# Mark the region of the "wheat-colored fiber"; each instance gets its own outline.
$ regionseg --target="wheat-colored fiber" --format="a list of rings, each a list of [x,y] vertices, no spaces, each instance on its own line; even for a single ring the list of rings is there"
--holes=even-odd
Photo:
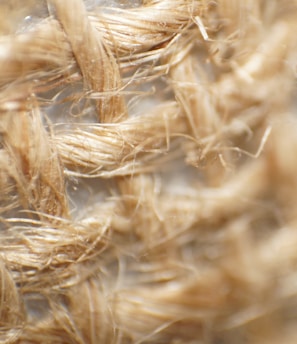
[[[0,240],[0,343],[107,344],[280,344],[295,344],[297,340],[297,119],[296,114],[297,0],[124,0],[102,1],[64,0],[0,0]]]

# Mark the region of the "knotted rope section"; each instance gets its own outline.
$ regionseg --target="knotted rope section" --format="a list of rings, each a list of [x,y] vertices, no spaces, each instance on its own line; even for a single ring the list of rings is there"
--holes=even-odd
[[[0,207],[1,224],[0,273],[0,341],[4,343],[226,343],[296,343],[296,262],[297,146],[294,96],[296,91],[296,29],[297,1],[287,0],[216,1],[200,0],[87,1],[79,0],[16,0],[0,4]]]

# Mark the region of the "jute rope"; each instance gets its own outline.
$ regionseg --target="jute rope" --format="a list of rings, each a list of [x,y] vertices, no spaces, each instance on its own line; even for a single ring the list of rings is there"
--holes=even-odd
[[[0,278],[0,343],[253,343],[296,343],[297,181],[297,134],[295,94],[297,45],[296,38],[297,1],[293,0],[152,0],[111,2],[110,6],[77,0],[15,0],[0,3],[0,211],[1,219]]]

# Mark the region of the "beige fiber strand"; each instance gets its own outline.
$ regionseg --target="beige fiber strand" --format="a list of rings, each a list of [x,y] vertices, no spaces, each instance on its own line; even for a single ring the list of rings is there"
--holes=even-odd
[[[296,113],[297,0],[286,0],[12,0],[0,2],[0,343],[107,344],[203,344],[295,344],[297,340],[297,121]]]

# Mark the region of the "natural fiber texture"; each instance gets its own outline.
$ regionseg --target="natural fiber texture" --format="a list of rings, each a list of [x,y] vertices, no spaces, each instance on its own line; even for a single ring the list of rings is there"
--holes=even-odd
[[[297,342],[297,141],[296,103],[297,0],[162,0],[86,2],[82,0],[10,0],[0,2],[0,191],[1,238],[0,261],[0,343],[127,343],[292,344]]]

